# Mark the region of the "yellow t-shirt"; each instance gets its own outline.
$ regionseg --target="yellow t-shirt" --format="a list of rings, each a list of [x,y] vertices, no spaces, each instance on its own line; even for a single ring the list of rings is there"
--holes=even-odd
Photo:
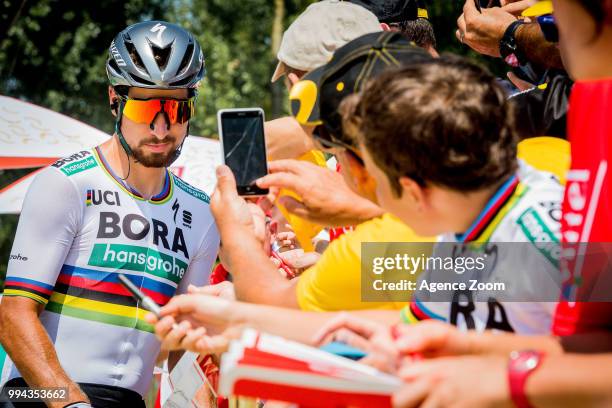
[[[354,231],[349,232],[332,241],[317,263],[302,274],[297,284],[297,295],[300,308],[304,310],[315,311],[355,310],[360,309],[391,309],[400,310],[406,302],[361,302],[361,242],[432,242],[435,238],[423,238],[418,236],[407,226],[397,218],[387,213],[380,217],[365,222],[357,226]]]

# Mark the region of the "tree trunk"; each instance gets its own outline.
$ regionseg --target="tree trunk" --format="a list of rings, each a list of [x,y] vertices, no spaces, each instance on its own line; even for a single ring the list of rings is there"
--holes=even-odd
[[[274,18],[272,26],[272,31],[271,40],[272,38],[271,48],[273,56],[273,63],[275,68],[278,62],[276,56],[282,39],[285,10],[284,0],[274,0]],[[279,80],[271,85],[272,97],[271,106],[272,114],[272,118],[276,118],[280,116],[284,113],[284,99],[285,95],[283,81]]]
[[[10,29],[16,22],[20,16],[23,10],[27,0],[23,0],[19,3],[15,3],[9,6],[11,8],[8,10],[6,10],[7,14],[7,17],[11,16],[12,8],[16,8],[16,9],[10,18],[7,18],[6,25],[0,28],[0,44],[7,37]],[[4,24],[0,24],[1,27]]]

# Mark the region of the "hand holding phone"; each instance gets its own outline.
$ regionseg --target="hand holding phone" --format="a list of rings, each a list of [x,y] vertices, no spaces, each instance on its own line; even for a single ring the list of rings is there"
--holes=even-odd
[[[268,194],[269,190],[260,188],[254,182],[268,173],[264,129],[264,111],[260,108],[246,108],[244,109],[225,109],[218,111],[218,125],[224,163],[231,169],[236,179],[238,194],[244,196],[263,196]]]

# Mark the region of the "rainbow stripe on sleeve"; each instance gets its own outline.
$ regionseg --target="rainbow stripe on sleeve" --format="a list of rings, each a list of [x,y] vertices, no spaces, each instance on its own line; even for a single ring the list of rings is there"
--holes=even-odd
[[[4,296],[21,296],[30,298],[46,306],[47,311],[87,320],[118,326],[133,328],[152,333],[154,328],[143,319],[147,311],[138,306],[136,301],[119,281],[117,272],[105,271],[77,267],[69,265],[63,265],[54,287],[48,284],[24,278],[12,277],[6,277]],[[161,306],[165,305],[176,292],[176,283],[162,279],[154,279],[148,276],[128,275],[134,284]]]
[[[45,283],[26,278],[7,276],[3,296],[20,296],[32,299],[41,304],[46,305],[53,292],[53,286]]]

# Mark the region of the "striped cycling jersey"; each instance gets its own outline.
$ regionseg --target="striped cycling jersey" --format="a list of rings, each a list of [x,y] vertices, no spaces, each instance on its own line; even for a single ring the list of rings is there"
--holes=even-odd
[[[434,250],[434,256],[445,259],[467,249],[485,254],[494,247],[495,260],[487,271],[487,282],[502,282],[508,292],[514,293],[516,299],[542,299],[542,301],[505,301],[490,297],[488,302],[474,301],[468,291],[456,291],[452,299],[459,299],[453,302],[433,301],[430,293],[423,290],[416,291],[410,304],[401,311],[401,317],[404,322],[411,323],[427,319],[435,319],[452,323],[463,329],[512,331],[523,334],[550,334],[552,317],[560,290],[561,275],[558,269],[558,260],[554,248],[558,248],[560,229],[561,204],[563,189],[556,177],[549,173],[536,170],[522,162],[518,173],[506,181],[491,198],[477,218],[463,234],[446,234],[440,237],[440,243]],[[434,281],[443,280],[435,273],[426,269],[419,278],[418,288],[422,280]],[[508,243],[524,243],[524,245],[508,245]]]
[[[54,344],[60,364],[73,381],[115,386],[130,389],[143,395],[149,386],[160,345],[153,333],[153,327],[144,320],[145,311],[119,282],[118,274],[123,273],[158,304],[165,305],[174,294],[186,292],[188,284],[205,285],[218,251],[219,235],[209,207],[209,196],[167,171],[163,188],[159,194],[147,200],[121,181],[113,172],[99,150],[95,148],[61,159],[37,175],[26,196],[8,266],[4,296],[20,296],[29,298],[45,306],[39,317]],[[20,375],[16,369],[11,374],[11,379]]]

